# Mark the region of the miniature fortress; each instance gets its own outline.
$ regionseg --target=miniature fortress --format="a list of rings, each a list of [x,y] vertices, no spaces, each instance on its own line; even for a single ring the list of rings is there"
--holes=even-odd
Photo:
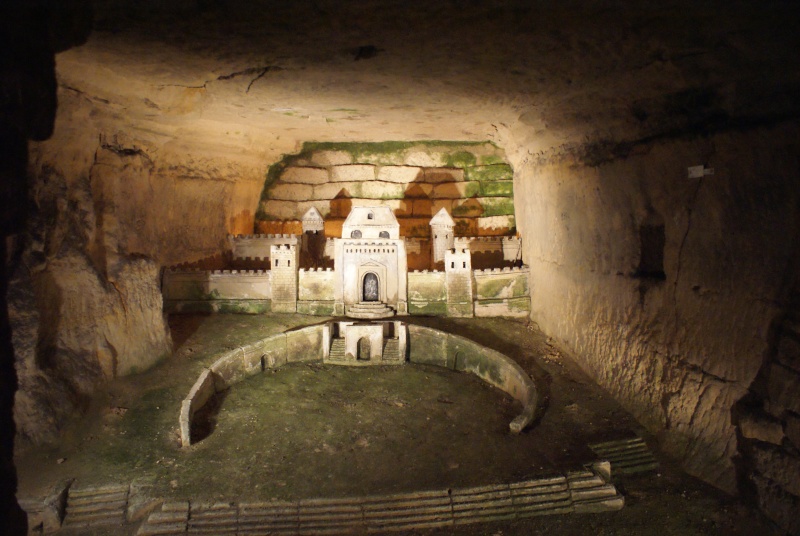
[[[324,237],[324,219],[316,208],[310,208],[302,218],[303,235],[280,234],[228,236],[231,265],[246,266],[251,269],[209,270],[176,267],[165,270],[162,281],[165,309],[169,312],[199,312],[296,313],[369,319],[411,314],[463,317],[482,316],[504,316],[527,317],[530,309],[528,268],[521,263],[519,238],[507,236],[493,237],[454,237],[455,222],[444,207],[430,221],[431,237],[429,241],[431,265],[429,269],[408,271],[409,250],[418,251],[427,242],[401,237],[399,222],[389,206],[354,206],[342,226],[341,237]],[[482,269],[473,269],[473,254],[481,254]],[[486,262],[496,262],[496,267],[485,267]]]

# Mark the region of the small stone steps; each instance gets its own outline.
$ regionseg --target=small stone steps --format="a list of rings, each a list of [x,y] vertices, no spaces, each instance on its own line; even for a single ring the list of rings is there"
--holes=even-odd
[[[129,491],[129,485],[115,485],[110,486],[87,488],[82,489],[73,487],[69,489],[65,511],[64,526],[71,527],[85,527],[101,525],[120,525],[126,523],[126,513]]]
[[[136,534],[138,536],[168,536],[172,535],[185,534],[187,530],[189,518],[190,506],[188,501],[165,502],[158,511],[150,514],[146,520],[140,527]]]
[[[395,315],[394,309],[381,302],[359,302],[347,307],[346,316],[353,318],[364,319],[375,319],[391,317]]]
[[[336,361],[344,361],[346,356],[345,351],[345,338],[337,338],[333,339],[329,353],[328,359]]]
[[[659,464],[641,437],[635,437],[626,439],[610,441],[588,445],[596,453],[600,459],[607,460],[612,463],[615,473],[630,474],[645,472],[657,469]]]
[[[390,339],[385,339],[384,344],[382,360],[387,361],[397,361],[401,360],[399,345],[399,340],[394,338]]]
[[[580,471],[516,483],[457,489],[448,489],[375,496],[329,499],[314,499],[291,502],[217,503],[171,503],[163,505],[161,511],[151,514],[137,532],[137,536],[189,534],[281,534],[304,535],[403,532],[500,520],[516,520],[539,515],[612,511],[623,507],[624,499],[610,482],[610,465],[602,461]]]

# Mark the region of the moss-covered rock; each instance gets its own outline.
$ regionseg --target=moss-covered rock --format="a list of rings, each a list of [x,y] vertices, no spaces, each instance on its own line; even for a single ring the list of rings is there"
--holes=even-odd
[[[498,164],[494,165],[469,167],[465,169],[465,180],[476,181],[509,181],[513,180],[513,169],[507,164]]]
[[[443,316],[447,316],[447,303],[443,302],[409,302],[408,307],[409,313],[413,315]]]
[[[490,197],[494,196],[499,197],[513,197],[513,181],[484,181],[478,183],[480,186],[479,190],[481,195]],[[471,185],[476,184],[475,182],[468,182],[467,184]]]
[[[486,217],[491,216],[514,215],[514,207],[513,198],[497,197],[486,197],[478,199],[483,208],[483,212],[481,215]]]

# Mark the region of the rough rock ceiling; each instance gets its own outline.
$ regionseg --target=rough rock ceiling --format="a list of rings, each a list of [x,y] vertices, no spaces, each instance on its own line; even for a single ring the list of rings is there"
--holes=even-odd
[[[289,2],[214,0],[161,3],[98,2],[95,29],[87,45],[59,54],[57,65],[63,100],[79,94],[96,106],[90,121],[126,124],[139,143],[151,142],[166,151],[202,153],[207,156],[235,152],[269,162],[307,140],[361,141],[434,139],[491,140],[523,146],[530,155],[558,147],[613,140],[633,140],[732,116],[769,116],[790,100],[798,75],[786,69],[799,45],[791,27],[790,3],[759,4],[710,2],[634,4],[627,2],[527,2],[307,1]]]

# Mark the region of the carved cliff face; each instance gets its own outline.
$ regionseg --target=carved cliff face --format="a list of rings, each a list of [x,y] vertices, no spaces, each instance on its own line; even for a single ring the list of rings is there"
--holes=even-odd
[[[224,249],[226,234],[252,232],[267,169],[285,154],[297,154],[305,142],[454,140],[495,142],[513,168],[516,224],[523,237],[523,257],[531,266],[532,318],[576,355],[588,371],[653,431],[662,433],[663,446],[693,473],[733,491],[733,457],[738,449],[732,407],[747,393],[768,350],[768,330],[793,283],[797,232],[798,74],[789,68],[798,49],[789,5],[704,7],[692,2],[670,8],[615,5],[504,3],[326,2],[275,4],[231,2],[171,4],[169,9],[128,8],[114,2],[98,7],[96,30],[87,44],[57,56],[60,107],[53,139],[32,146],[33,201],[39,210],[29,251],[35,295],[25,305],[39,312],[30,332],[40,343],[25,350],[23,379],[39,377],[43,347],[57,364],[52,375],[72,392],[84,392],[131,355],[153,355],[169,346],[157,298],[157,267],[210,256]],[[37,438],[45,408],[19,416],[24,431]],[[712,166],[716,174],[688,179],[687,166]],[[68,300],[67,288],[91,288],[75,302]],[[151,342],[127,345],[145,333]]]

